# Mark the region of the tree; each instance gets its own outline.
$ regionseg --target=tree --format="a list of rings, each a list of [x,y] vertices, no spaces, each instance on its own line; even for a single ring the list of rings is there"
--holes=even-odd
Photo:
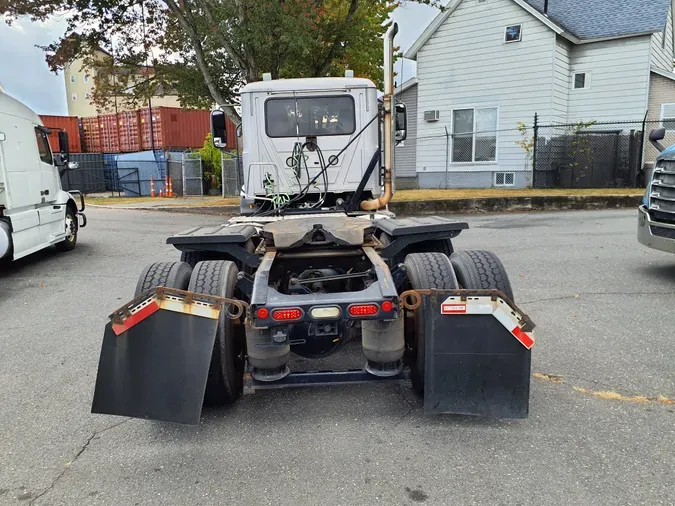
[[[47,61],[55,72],[76,57],[83,57],[86,63],[96,68],[94,101],[103,101],[113,93],[131,101],[146,98],[161,89],[176,91],[184,105],[202,105],[215,102],[223,106],[229,117],[238,122],[237,110],[229,104],[236,102],[236,94],[241,84],[258,80],[268,71],[274,77],[316,77],[340,74],[349,67],[359,76],[370,78],[379,84],[382,80],[382,36],[389,24],[389,15],[403,0],[126,0],[122,2],[107,0],[0,0],[0,12],[7,11],[9,22],[14,16],[27,15],[38,21],[60,11],[70,12],[68,35],[46,47]],[[103,63],[95,50],[100,47],[112,55]],[[438,0],[410,0],[439,7]]]

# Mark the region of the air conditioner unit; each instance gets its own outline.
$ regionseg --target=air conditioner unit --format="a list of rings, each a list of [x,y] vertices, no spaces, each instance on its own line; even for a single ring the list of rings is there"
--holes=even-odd
[[[424,120],[427,122],[432,122],[439,121],[440,117],[440,115],[439,110],[432,110],[428,111],[424,111]]]

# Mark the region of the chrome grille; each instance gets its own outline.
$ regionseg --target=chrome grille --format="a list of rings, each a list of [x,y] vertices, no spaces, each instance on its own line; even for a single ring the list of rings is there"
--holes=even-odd
[[[666,228],[652,225],[650,228],[652,235],[675,240],[675,229]]]
[[[667,221],[675,220],[675,161],[661,160],[657,162],[650,185],[649,198],[649,210],[674,216]]]

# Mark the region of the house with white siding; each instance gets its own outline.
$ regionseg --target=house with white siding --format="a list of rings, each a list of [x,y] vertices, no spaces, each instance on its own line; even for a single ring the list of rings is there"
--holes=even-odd
[[[526,138],[517,129],[519,121],[531,126],[536,112],[541,124],[614,121],[640,121],[644,118],[672,120],[666,124],[675,128],[675,31],[673,27],[673,0],[451,0],[446,9],[435,18],[404,56],[417,61],[416,117],[408,120],[416,123],[416,155],[414,161],[420,187],[526,186],[531,183],[530,158],[519,142]]]
[[[394,153],[395,183],[397,189],[404,189],[417,188],[419,185],[417,177],[416,168],[417,132],[417,87],[418,81],[416,78],[412,78],[395,88],[394,95],[397,102],[406,104],[408,120],[406,140],[398,143]]]

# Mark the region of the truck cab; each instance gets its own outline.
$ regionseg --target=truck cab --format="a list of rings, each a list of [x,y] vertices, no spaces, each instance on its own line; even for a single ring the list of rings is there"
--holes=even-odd
[[[59,250],[66,251],[75,248],[79,228],[86,226],[86,217],[84,213],[84,200],[80,192],[64,192],[61,185],[61,175],[68,169],[68,138],[66,132],[59,132],[59,153],[53,153],[48,142],[49,129],[45,127],[37,114],[17,100],[0,91],[0,261],[16,260],[53,245]]]

